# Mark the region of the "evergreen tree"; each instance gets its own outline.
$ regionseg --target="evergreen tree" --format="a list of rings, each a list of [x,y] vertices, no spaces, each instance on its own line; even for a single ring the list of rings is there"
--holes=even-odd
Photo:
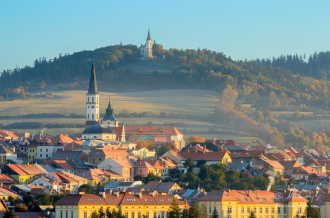
[[[104,212],[103,207],[101,207],[98,212],[100,216],[100,218],[105,218],[106,217],[106,213]]]
[[[318,208],[317,207],[313,207],[313,199],[312,201],[311,197],[307,203],[307,206],[305,210],[305,212],[303,218],[320,218],[321,216],[320,217],[320,212]]]
[[[255,212],[252,210],[250,214],[249,218],[256,218]]]
[[[212,214],[212,218],[219,218],[219,215],[215,207]]]
[[[96,211],[91,212],[93,213],[88,217],[91,218],[101,218],[101,217],[98,211],[94,210]]]
[[[4,213],[3,218],[15,218],[14,213],[10,210],[8,210]]]
[[[180,209],[175,199],[174,199],[172,203],[171,204],[168,215],[168,218],[180,218],[181,216]]]
[[[197,202],[195,201],[191,207],[189,209],[189,218],[200,218],[200,212],[199,207]]]
[[[181,214],[181,218],[189,218],[189,211],[185,209],[183,210],[182,210]]]

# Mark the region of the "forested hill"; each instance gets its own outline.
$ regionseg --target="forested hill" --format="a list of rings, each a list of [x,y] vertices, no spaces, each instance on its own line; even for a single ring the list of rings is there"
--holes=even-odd
[[[280,67],[291,71],[294,73],[299,74],[303,76],[308,76],[313,77],[319,79],[329,79],[330,73],[330,51],[325,52],[321,52],[317,53],[316,52],[308,57],[304,54],[305,55],[297,55],[299,54],[291,55],[282,55],[278,57],[274,57],[271,59],[258,59],[252,62],[254,62],[268,66]]]
[[[221,53],[208,50],[193,49],[182,50],[174,49],[164,50],[160,44],[154,44],[154,56],[161,58],[165,55],[166,59],[161,61],[172,65],[171,74],[158,74],[156,68],[153,74],[140,74],[131,69],[124,67],[143,60],[138,60],[138,48],[134,45],[120,45],[110,46],[90,51],[77,52],[71,55],[60,56],[50,60],[42,59],[36,60],[33,67],[4,71],[0,78],[1,96],[8,95],[14,97],[23,92],[29,92],[34,89],[41,90],[47,86],[56,85],[61,89],[65,83],[72,83],[71,88],[79,88],[79,83],[88,79],[92,59],[95,59],[98,81],[102,82],[103,87],[116,84],[125,87],[150,89],[169,88],[192,88],[221,90],[229,84],[238,92],[238,100],[244,103],[249,103],[258,108],[289,108],[304,105],[322,108],[327,108],[328,104],[329,86],[328,82],[298,75],[284,69],[253,62],[234,61]]]

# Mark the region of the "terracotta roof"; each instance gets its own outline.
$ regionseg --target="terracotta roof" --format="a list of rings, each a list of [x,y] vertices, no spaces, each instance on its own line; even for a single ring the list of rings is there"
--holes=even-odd
[[[280,161],[264,161],[267,163],[275,169],[286,169],[278,162]]]
[[[0,187],[0,195],[7,195],[8,196],[13,195],[17,195],[17,193],[13,191],[12,190],[5,187]]]
[[[86,179],[91,180],[99,180],[103,181],[105,180],[107,176],[116,177],[121,177],[121,176],[117,174],[106,170],[96,169],[91,169],[77,175],[79,176]]]
[[[67,183],[81,181],[86,181],[86,179],[76,175],[66,172],[53,172],[52,174],[57,180],[58,181],[62,183]]]
[[[302,166],[298,167],[298,168],[294,170],[293,174],[308,174],[317,173],[317,171],[316,171],[312,168],[309,166]]]
[[[54,139],[59,139],[61,143],[70,143],[74,141],[72,138],[66,135],[62,135],[62,134],[58,136]]]
[[[134,162],[133,163],[137,169],[137,167],[148,168],[153,168],[155,167],[150,164],[145,160],[138,160]]]
[[[330,171],[330,161],[324,160],[320,161],[317,162],[322,166],[326,166],[326,170],[329,171]]]
[[[73,170],[74,168],[64,160],[55,160],[53,161],[59,168]]]
[[[293,161],[279,161],[279,162],[286,170],[291,169],[295,168],[294,167],[295,164],[297,167],[302,165],[296,160],[291,160]]]
[[[20,164],[22,165],[14,164],[6,164],[8,167],[14,171],[19,175],[35,175],[44,174],[44,172],[40,170],[40,169],[35,166],[31,164]]]
[[[242,203],[249,204],[259,204],[263,203],[272,204],[278,204],[282,202],[275,201],[275,196],[277,192],[269,191],[263,191],[241,190],[214,190],[203,196],[197,200],[200,201],[237,201],[242,204]]]
[[[0,132],[1,136],[5,137],[9,137],[15,140],[17,140],[21,137],[19,137],[14,133],[11,131],[4,130],[0,129]]]
[[[178,131],[174,126],[133,126],[125,125],[125,133],[128,135],[132,133],[136,134],[137,135],[184,135]]]
[[[130,168],[135,166],[133,162],[131,160],[123,159],[113,159],[113,161],[117,162],[119,164],[124,167],[128,167]]]
[[[19,183],[9,175],[5,174],[0,174],[0,182],[4,184],[9,184],[7,183],[11,184],[14,184]]]

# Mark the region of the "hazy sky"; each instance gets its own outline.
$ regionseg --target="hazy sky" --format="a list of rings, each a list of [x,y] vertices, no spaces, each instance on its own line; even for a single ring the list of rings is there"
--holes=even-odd
[[[49,59],[64,53],[72,53],[84,50],[93,50],[97,48],[121,43],[139,45],[146,40],[148,27],[151,31],[151,37],[166,48],[192,49],[205,48],[223,53],[235,59],[253,59],[259,57],[270,57],[285,54],[304,54],[308,55],[315,52],[330,50],[330,15],[329,11],[330,1],[246,0],[237,1],[233,0],[220,1],[168,0],[164,1],[154,0],[124,0],[120,1],[108,0],[89,0],[0,0],[0,70],[31,65],[36,58],[45,57]]]

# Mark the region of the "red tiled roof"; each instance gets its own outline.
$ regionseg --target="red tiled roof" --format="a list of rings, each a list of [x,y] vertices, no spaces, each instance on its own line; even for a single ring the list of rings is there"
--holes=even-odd
[[[137,135],[184,135],[178,131],[174,126],[133,126],[125,125],[125,134],[129,135],[129,134],[133,133]]]
[[[54,160],[53,162],[58,166],[63,169],[66,169],[73,170],[74,168],[64,160]]]
[[[286,170],[291,169],[295,168],[294,167],[295,164],[297,167],[302,165],[296,160],[292,160],[294,161],[279,161],[279,162]]]
[[[121,177],[121,176],[117,174],[106,170],[96,169],[91,169],[77,175],[79,176],[86,179],[91,180],[99,180],[103,181],[105,180],[107,176],[116,177]]]
[[[7,183],[11,184],[14,184],[19,183],[9,175],[5,174],[0,174],[0,182],[4,184],[9,184]]]

